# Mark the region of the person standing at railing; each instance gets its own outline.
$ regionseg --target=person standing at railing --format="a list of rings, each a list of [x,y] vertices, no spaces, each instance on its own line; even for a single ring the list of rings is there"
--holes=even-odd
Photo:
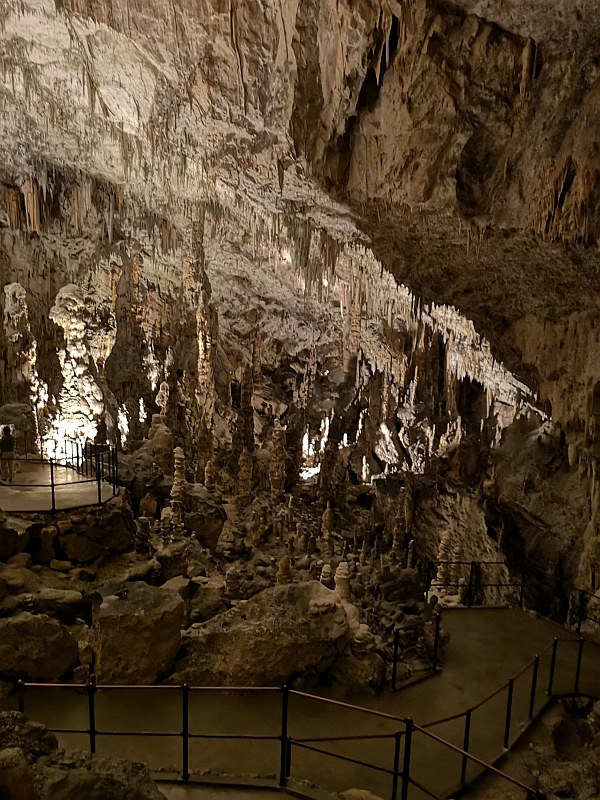
[[[4,481],[12,483],[14,470],[15,446],[15,439],[12,435],[10,426],[4,426],[2,433],[2,437],[0,440],[0,478]]]

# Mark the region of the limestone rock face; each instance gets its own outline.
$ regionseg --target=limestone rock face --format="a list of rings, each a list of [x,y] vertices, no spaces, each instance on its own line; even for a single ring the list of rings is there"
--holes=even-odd
[[[333,661],[350,642],[348,621],[339,597],[317,581],[298,584],[286,584],[262,591],[251,599],[240,603],[234,608],[191,630],[184,640],[183,656],[169,682],[193,685],[281,685],[295,673]]]
[[[177,592],[149,586],[141,582],[127,584],[126,590],[119,586],[108,587],[102,591],[103,601],[94,623],[95,672],[99,683],[110,684],[155,684],[170,668],[179,649],[181,641],[180,629],[185,607],[184,602]],[[111,593],[120,590],[121,597]]]
[[[76,642],[61,623],[44,615],[35,615],[25,612],[14,617],[0,620],[0,674],[7,677],[18,677],[26,680],[41,681],[53,680],[64,676],[76,666],[78,655],[78,647]]]

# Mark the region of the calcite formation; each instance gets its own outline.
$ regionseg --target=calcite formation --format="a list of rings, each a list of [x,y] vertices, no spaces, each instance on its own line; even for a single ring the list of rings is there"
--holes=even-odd
[[[593,0],[521,2],[517,0],[231,0],[225,4],[7,0],[0,11],[0,308],[0,425],[15,425],[18,450],[64,457],[64,441],[117,449],[119,493],[101,507],[0,519],[0,622],[11,644],[0,660],[3,676],[47,679],[98,678],[101,682],[278,683],[296,676],[369,692],[389,685],[394,637],[402,641],[402,677],[416,675],[431,654],[432,605],[515,604],[515,593],[493,585],[519,582],[525,558],[531,571],[526,604],[563,621],[577,617],[575,587],[600,592],[600,360],[597,311],[600,224],[596,36],[600,13]],[[47,634],[49,652],[43,664],[34,640]]]

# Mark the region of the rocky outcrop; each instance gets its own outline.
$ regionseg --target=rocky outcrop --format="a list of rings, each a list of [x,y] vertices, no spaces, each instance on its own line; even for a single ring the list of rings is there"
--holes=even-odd
[[[280,685],[308,668],[325,671],[350,642],[348,621],[339,597],[320,583],[314,582],[284,585],[263,591],[248,601],[240,602],[235,608],[204,623],[192,626],[184,638],[182,656],[168,682],[194,685]]]
[[[26,611],[14,617],[0,620],[0,674],[5,677],[21,678],[25,680],[40,681],[52,680],[66,676],[77,665],[78,653],[77,644],[65,627],[59,622],[44,615],[32,615]]]
[[[57,739],[42,725],[31,721],[23,714],[16,712],[0,712],[0,796],[5,800],[164,800],[164,795],[158,790],[145,765],[120,759],[88,754],[80,751],[68,752],[58,749]]]
[[[118,494],[98,508],[91,508],[84,512],[71,512],[58,519],[58,542],[65,555],[72,561],[83,563],[88,562],[101,555],[122,552],[131,548],[134,542],[135,526],[130,506],[125,497],[123,489]]]
[[[37,784],[50,787],[43,795],[44,800],[164,800],[164,796],[153,781],[148,767],[144,764],[128,762],[123,759],[89,754],[78,751],[73,752],[57,751],[38,760],[32,772]]]
[[[102,589],[102,602],[93,620],[93,643],[95,655],[95,672],[99,683],[124,685],[131,684],[154,684],[170,670],[181,643],[181,624],[184,612],[184,602],[177,592],[148,586],[140,581],[123,585],[108,586]]]

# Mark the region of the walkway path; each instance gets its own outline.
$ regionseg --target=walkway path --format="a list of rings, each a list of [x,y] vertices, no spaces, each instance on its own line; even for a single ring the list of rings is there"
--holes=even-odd
[[[577,652],[577,639],[553,623],[516,610],[471,609],[445,612],[442,626],[452,634],[439,674],[392,695],[354,702],[401,718],[411,717],[420,725],[466,710],[498,688],[557,638],[571,640],[559,643],[554,692],[571,692]],[[226,693],[201,690],[190,692],[190,723],[193,734],[280,735],[281,693]],[[181,731],[180,689],[167,687],[162,690],[99,690],[97,697],[97,727],[101,730]],[[190,742],[190,772],[275,776],[279,767],[279,741],[197,739]],[[404,724],[298,696],[290,697],[289,735],[293,738],[381,734],[403,729]],[[391,797],[391,776],[370,769],[294,747],[292,757],[292,779],[313,782],[330,791],[365,787],[383,798]],[[439,796],[447,797],[458,785],[462,757],[416,731],[413,741],[411,775]],[[87,700],[78,690],[28,690],[25,707],[31,717],[52,727],[87,727]],[[181,770],[181,738],[98,737],[98,751],[149,763],[153,769]],[[506,690],[473,714],[470,752],[489,763],[502,754],[507,694]],[[393,739],[318,744],[314,746],[389,769],[393,763]],[[532,674],[530,667],[515,684],[510,742],[514,742],[527,722]],[[597,694],[600,683],[600,649],[587,643],[580,682],[581,691]],[[551,654],[549,650],[540,662],[535,703],[535,713],[546,703]],[[435,734],[462,747],[464,718],[432,728]],[[88,747],[87,736],[60,735],[61,746]],[[410,800],[421,800],[425,795],[411,786]],[[476,773],[469,767],[468,778]]]
[[[0,483],[0,508],[6,512],[48,511],[52,509],[52,499],[50,481],[50,464],[19,459],[12,484],[4,485]],[[54,470],[55,492],[55,507],[59,509],[74,508],[98,503],[98,484],[95,478],[83,475],[74,469],[56,466]],[[104,480],[100,483],[102,503],[113,495],[112,486]]]

